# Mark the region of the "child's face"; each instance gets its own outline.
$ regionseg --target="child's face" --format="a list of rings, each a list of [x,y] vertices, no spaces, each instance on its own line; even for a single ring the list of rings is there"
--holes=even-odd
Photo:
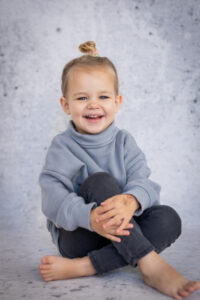
[[[102,67],[98,67],[94,69],[86,70],[82,68],[77,68],[72,71],[68,80],[68,89],[66,97],[61,97],[60,102],[64,111],[71,116],[78,132],[84,134],[95,134],[99,133],[108,127],[113,121],[115,115],[119,109],[122,99],[122,95],[115,95],[114,84],[114,76],[111,70]]]

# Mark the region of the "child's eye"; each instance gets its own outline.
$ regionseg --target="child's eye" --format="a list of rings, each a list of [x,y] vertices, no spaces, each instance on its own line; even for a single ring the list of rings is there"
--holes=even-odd
[[[100,96],[100,98],[105,97],[102,99],[107,99],[109,97],[107,96]]]
[[[81,101],[86,99],[86,97],[81,97],[76,100],[81,100]]]
[[[77,100],[83,101],[87,99],[87,97],[81,97],[77,98]],[[101,99],[106,99],[110,97],[107,96],[100,96]]]

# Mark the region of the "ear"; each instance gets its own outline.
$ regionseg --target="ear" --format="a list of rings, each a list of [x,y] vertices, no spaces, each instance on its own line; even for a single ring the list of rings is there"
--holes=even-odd
[[[115,113],[117,113],[123,100],[122,95],[120,95],[118,94],[115,99]]]
[[[62,96],[60,99],[60,103],[64,112],[69,115],[70,115],[70,111],[69,106],[68,99],[66,99],[66,98]]]

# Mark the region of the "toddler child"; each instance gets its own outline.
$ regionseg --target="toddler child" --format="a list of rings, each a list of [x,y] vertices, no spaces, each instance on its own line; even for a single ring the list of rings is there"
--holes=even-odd
[[[189,281],[184,278],[160,257],[159,253],[169,246],[177,239],[181,232],[181,220],[175,210],[168,206],[159,204],[160,185],[149,179],[150,171],[143,153],[137,145],[133,137],[125,130],[121,130],[116,127],[114,118],[120,107],[123,98],[118,91],[118,76],[114,65],[108,58],[99,56],[94,42],[90,41],[79,46],[80,51],[86,54],[72,60],[65,65],[62,75],[62,95],[60,102],[65,113],[71,116],[67,130],[54,138],[47,153],[46,161],[39,178],[42,194],[42,210],[47,219],[47,226],[59,251],[62,256],[43,256],[39,267],[41,275],[44,281],[58,280],[105,273],[127,265],[137,266],[140,270],[145,283],[163,293],[180,300],[187,296],[200,287],[200,282]]]

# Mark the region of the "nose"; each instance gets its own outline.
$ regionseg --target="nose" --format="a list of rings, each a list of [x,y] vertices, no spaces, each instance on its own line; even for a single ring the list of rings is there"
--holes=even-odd
[[[95,98],[91,99],[88,103],[88,106],[86,106],[90,109],[99,108],[99,104],[97,99]]]

